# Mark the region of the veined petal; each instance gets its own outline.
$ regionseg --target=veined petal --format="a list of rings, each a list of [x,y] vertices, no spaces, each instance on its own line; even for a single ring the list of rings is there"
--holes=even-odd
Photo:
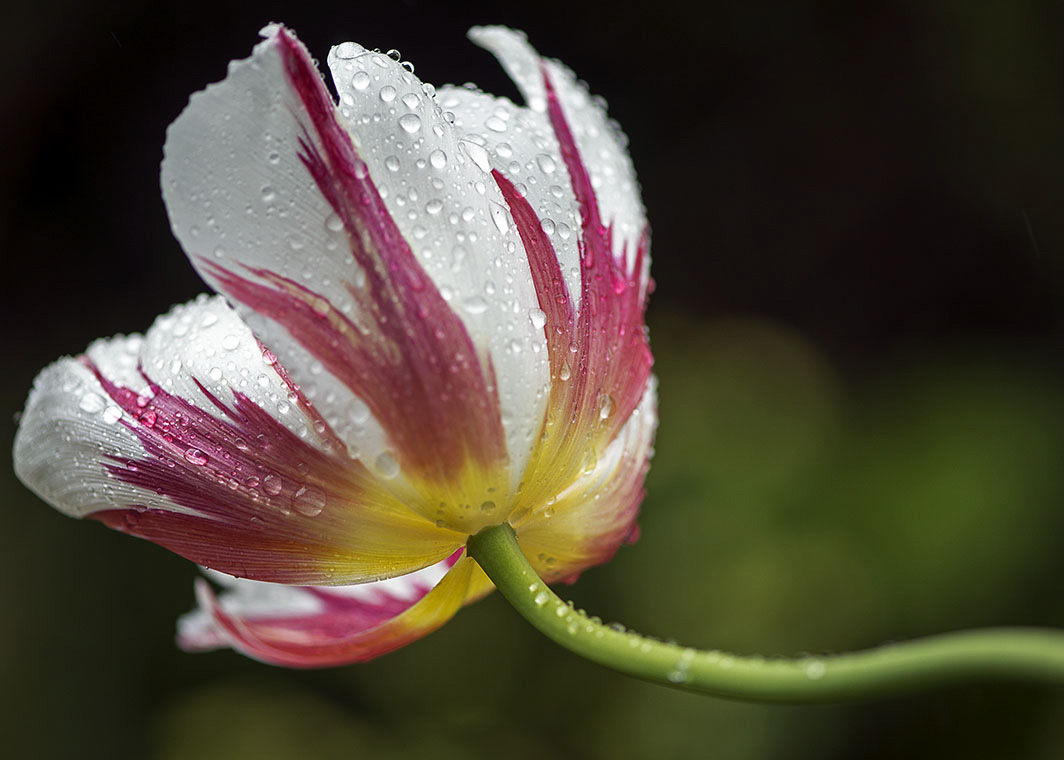
[[[546,113],[514,105],[510,100],[463,87],[444,86],[437,90],[437,99],[441,106],[454,114],[455,129],[474,131],[483,136],[483,143],[491,158],[492,166],[512,182],[516,191],[534,212],[545,236],[550,242],[565,289],[577,306],[581,295],[580,254],[581,224],[578,202],[572,188],[556,137]],[[542,308],[536,319],[542,324]],[[538,264],[533,257],[529,265],[534,267]],[[515,224],[514,229],[520,238],[520,228]]]
[[[469,597],[476,564],[458,551],[448,559],[416,573],[385,581],[355,586],[337,587],[279,586],[229,578],[227,588],[219,599],[202,579],[196,587],[200,608],[179,621],[178,642],[185,649],[202,650],[228,646],[263,662],[292,667],[323,667],[365,661],[399,648],[431,632],[449,620]]]
[[[497,188],[476,160],[478,146],[454,131],[419,81],[392,59],[346,42],[329,55],[342,102],[339,113],[304,48],[285,30],[272,26],[249,60],[232,64],[227,79],[196,95],[169,131],[163,166],[163,192],[177,237],[207,280],[231,297],[264,342],[273,349],[328,417],[363,402],[371,415],[359,426],[341,427],[339,434],[366,452],[368,461],[399,461],[404,476],[435,485],[453,481],[472,467],[486,480],[506,479],[505,491],[514,485],[545,404],[546,367],[541,358],[506,347],[529,344],[536,330],[527,315],[537,302],[516,232],[501,229],[496,212],[506,207]]]
[[[543,59],[529,44],[523,32],[497,26],[474,27],[469,33],[470,39],[495,55],[519,88],[529,108],[537,112],[547,112],[549,103],[546,82],[550,82],[564,111],[576,143],[586,165],[591,187],[598,198],[603,224],[614,229],[612,252],[616,258],[626,251],[629,267],[633,264],[636,246],[647,225],[638,184],[627,148],[627,138],[616,123],[608,118],[604,101],[589,94],[585,85],[577,81],[572,71],[558,61]]]
[[[461,535],[436,526],[406,507],[402,498],[351,457],[287,376],[282,365],[260,347],[241,319],[218,298],[202,298],[161,317],[143,339],[132,335],[94,343],[83,357],[61,359],[41,373],[30,396],[15,443],[15,469],[24,483],[59,509],[76,517],[93,517],[115,528],[152,540],[200,564],[245,577],[286,583],[349,583],[411,572],[448,556],[462,543]]]
[[[554,500],[513,523],[527,556],[545,580],[569,579],[582,570],[608,561],[623,543],[633,541],[638,534],[636,519],[645,491],[643,485],[651,454],[657,424],[656,407],[656,383],[652,380],[648,385],[643,399],[623,429],[592,466]]]

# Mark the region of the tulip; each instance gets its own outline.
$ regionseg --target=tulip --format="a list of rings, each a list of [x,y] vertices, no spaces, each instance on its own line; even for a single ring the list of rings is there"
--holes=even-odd
[[[230,647],[262,661],[299,668],[364,661],[411,642],[443,624],[464,604],[488,593],[493,585],[465,548],[470,537],[491,526],[509,525],[540,579],[571,580],[633,539],[657,417],[644,313],[649,286],[648,229],[623,134],[566,67],[538,56],[521,33],[496,27],[473,29],[470,38],[496,55],[523,94],[524,107],[474,89],[425,85],[400,58],[344,42],[327,59],[340,103],[334,101],[307,51],[289,30],[273,24],[247,60],[232,62],[225,79],[196,94],[168,131],[161,172],[162,191],[175,236],[204,280],[219,294],[175,307],[145,333],[95,341],[81,356],[60,359],[38,375],[21,420],[13,455],[19,479],[57,509],[153,541],[209,569],[197,588],[198,609],[180,620],[178,641],[189,650]]]

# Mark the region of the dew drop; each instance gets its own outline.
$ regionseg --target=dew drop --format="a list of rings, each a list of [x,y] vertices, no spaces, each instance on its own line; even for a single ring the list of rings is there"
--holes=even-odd
[[[494,511],[496,507],[496,502],[489,500],[485,500],[480,506],[481,512],[490,512]]]
[[[273,474],[269,474],[262,480],[263,490],[269,495],[277,495],[281,492],[283,485],[281,478]]]
[[[395,87],[388,85],[384,85],[379,92],[379,96],[382,101],[386,103],[392,102],[395,98],[397,93]]]
[[[437,149],[431,152],[429,156],[429,161],[432,166],[437,169],[442,169],[446,166],[447,160],[446,154],[443,150]]]
[[[105,409],[106,403],[103,398],[93,393],[89,393],[82,397],[79,403],[79,408],[83,411],[89,413],[97,413]]]
[[[376,457],[375,466],[379,474],[386,479],[390,479],[396,477],[399,473],[399,464],[393,453],[385,451]]]
[[[490,209],[492,219],[497,229],[502,233],[506,233],[509,228],[509,222],[506,210],[499,204],[492,202]]]
[[[485,122],[485,126],[489,129],[495,132],[505,132],[507,128],[506,123],[496,116],[490,116]]]
[[[235,350],[240,344],[240,339],[237,335],[229,334],[223,337],[222,344],[223,348],[227,350]]]
[[[529,317],[532,324],[535,329],[539,330],[545,327],[547,319],[545,312],[537,308],[529,310]]]
[[[185,460],[194,465],[201,466],[208,462],[208,457],[204,452],[196,448],[190,448],[185,451],[184,456]]]
[[[398,171],[400,167],[400,163],[398,157],[391,155],[385,158],[385,165],[388,170],[394,172]]]
[[[541,591],[536,594],[533,600],[537,607],[541,607],[545,605],[550,599],[550,594],[546,591]]]
[[[305,484],[299,488],[293,496],[292,501],[292,505],[295,510],[306,517],[315,517],[322,512],[326,503],[326,493],[320,488],[310,484]]]
[[[812,680],[817,680],[823,677],[826,671],[826,665],[822,660],[816,659],[809,659],[804,665],[804,671],[807,677]]]
[[[541,154],[535,159],[541,171],[548,175],[553,174],[556,168],[556,164],[553,158],[545,154]]]
[[[464,300],[463,306],[464,306],[466,312],[472,315],[478,315],[484,313],[488,308],[488,304],[486,300],[479,296],[473,296]]]
[[[405,132],[412,134],[417,132],[421,127],[421,119],[417,114],[411,113],[402,115],[398,120],[399,124]]]
[[[361,70],[352,75],[351,84],[355,89],[360,91],[366,89],[370,83],[370,76],[365,70]]]
[[[487,173],[492,169],[489,155],[487,151],[484,147],[468,141],[463,141],[461,144],[469,158],[483,171]]]
[[[599,413],[600,419],[604,420],[608,419],[612,412],[614,407],[614,400],[609,394],[604,392],[599,396]]]
[[[330,213],[325,222],[325,227],[332,232],[340,232],[344,227],[343,223],[338,215],[334,213]]]
[[[335,54],[338,59],[347,60],[356,58],[364,49],[362,46],[352,42],[345,42],[335,47]]]

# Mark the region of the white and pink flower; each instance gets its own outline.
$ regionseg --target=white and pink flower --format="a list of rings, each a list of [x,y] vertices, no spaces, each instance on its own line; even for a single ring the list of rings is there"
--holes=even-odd
[[[80,357],[61,359],[39,374],[14,446],[16,471],[27,485],[58,509],[154,541],[207,568],[224,590],[218,597],[204,580],[196,586],[200,607],[180,621],[179,642],[190,650],[228,646],[270,663],[308,667],[365,660],[401,646],[442,625],[461,605],[488,592],[492,584],[463,550],[467,537],[488,525],[510,522],[537,571],[549,582],[567,578],[608,559],[634,532],[656,420],[652,362],[643,321],[649,281],[648,229],[623,135],[566,67],[539,57],[520,33],[498,27],[473,29],[471,39],[497,55],[528,103],[523,107],[472,89],[425,85],[400,61],[350,42],[333,48],[327,60],[341,101],[336,105],[307,52],[288,30],[271,25],[249,59],[232,63],[226,79],[195,95],[168,132],[160,181],[174,231],[196,269],[222,297],[200,297],[161,316],[145,335],[98,340]]]

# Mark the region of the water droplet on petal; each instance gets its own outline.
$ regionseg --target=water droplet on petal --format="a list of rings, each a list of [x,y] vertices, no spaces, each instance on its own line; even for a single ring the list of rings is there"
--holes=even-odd
[[[443,169],[447,162],[447,158],[446,154],[443,150],[437,149],[431,152],[429,156],[430,165],[437,169]]]
[[[325,222],[325,227],[332,232],[340,232],[344,227],[343,223],[338,215],[334,213],[330,213]]]
[[[306,517],[314,517],[320,514],[323,510],[326,503],[326,493],[320,488],[310,484],[305,484],[299,488],[293,496],[292,501],[292,505],[295,510]]]
[[[545,312],[537,308],[529,310],[529,318],[534,328],[538,330],[544,328],[546,323],[546,316]]]
[[[464,141],[459,144],[464,148],[465,152],[474,163],[484,172],[490,173],[492,168],[490,158],[488,152],[484,147],[468,141]]]
[[[486,300],[479,296],[472,296],[464,301],[464,307],[467,313],[474,315],[483,314],[488,308],[488,304]]]
[[[417,114],[409,113],[400,117],[398,121],[403,130],[410,134],[417,132],[421,127],[421,119]]]
[[[604,392],[600,395],[599,402],[599,411],[600,419],[604,420],[608,419],[612,412],[614,407],[614,400],[609,394]]]
[[[399,474],[399,464],[394,455],[387,451],[380,454],[375,461],[375,466],[379,474],[386,479],[391,479],[395,477]]]
[[[365,50],[361,45],[353,42],[345,42],[335,47],[335,54],[338,59],[347,60],[353,59]]]
[[[273,474],[269,474],[262,480],[263,490],[269,495],[277,495],[281,492],[283,485],[281,478]]]
[[[361,70],[352,75],[351,84],[356,90],[365,90],[368,86],[370,82],[370,76],[365,70]]]
[[[103,398],[93,393],[89,393],[82,397],[79,403],[79,408],[83,411],[89,413],[97,413],[101,411],[105,408],[106,404]]]
[[[204,452],[196,448],[188,448],[184,454],[184,458],[190,463],[197,466],[202,466],[208,462],[208,457]]]
[[[384,85],[379,92],[379,96],[382,101],[386,103],[392,102],[395,98],[397,93],[395,87],[388,85]]]

